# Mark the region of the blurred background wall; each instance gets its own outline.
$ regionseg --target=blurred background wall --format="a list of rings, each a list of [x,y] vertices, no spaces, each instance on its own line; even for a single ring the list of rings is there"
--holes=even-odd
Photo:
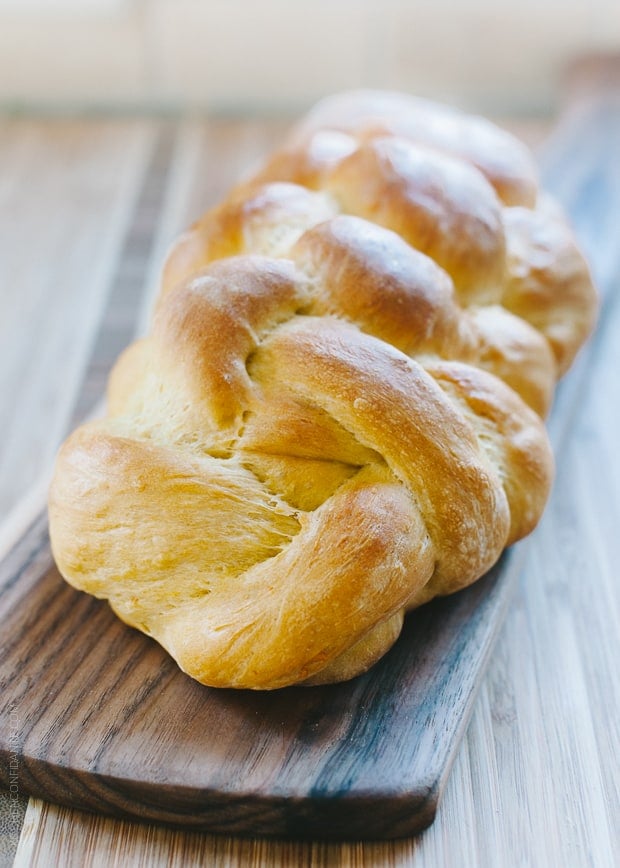
[[[369,85],[404,89],[491,113],[547,113],[554,107],[563,70],[575,55],[620,50],[620,0],[315,0],[0,0],[0,107],[8,110],[151,109],[166,110],[209,109],[230,113],[298,111],[324,93],[344,88]]]

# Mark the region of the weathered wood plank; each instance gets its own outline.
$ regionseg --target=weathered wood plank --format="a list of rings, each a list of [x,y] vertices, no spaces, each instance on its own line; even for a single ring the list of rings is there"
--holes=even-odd
[[[0,124],[0,284],[2,365],[0,369],[0,429],[3,435],[0,450],[0,516],[4,517],[10,508],[48,466],[66,430],[79,388],[84,366],[110,284],[111,274],[154,136],[154,123],[101,121],[92,123],[20,120]]]

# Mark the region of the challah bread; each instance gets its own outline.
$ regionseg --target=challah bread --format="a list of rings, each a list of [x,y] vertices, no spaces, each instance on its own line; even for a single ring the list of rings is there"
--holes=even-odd
[[[189,675],[207,685],[259,689],[340,681],[364,672],[396,641],[406,610],[474,582],[496,562],[504,547],[530,532],[542,513],[552,477],[552,458],[543,423],[557,376],[569,363],[594,320],[594,292],[584,263],[559,213],[538,202],[534,172],[522,146],[488,124],[395,95],[343,96],[310,114],[284,149],[176,242],[166,263],[151,333],[125,350],[110,376],[107,417],[74,431],[59,453],[49,500],[51,543],[60,571],[71,584],[108,601],[123,620],[157,639]]]

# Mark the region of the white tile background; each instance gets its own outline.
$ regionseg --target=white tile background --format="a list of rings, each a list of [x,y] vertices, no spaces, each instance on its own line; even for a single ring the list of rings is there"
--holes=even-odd
[[[0,0],[0,107],[66,109],[93,108],[209,108],[233,112],[299,110],[326,92],[357,86],[395,87],[453,101],[484,111],[545,112],[553,107],[563,70],[576,54],[620,50],[620,0]]]

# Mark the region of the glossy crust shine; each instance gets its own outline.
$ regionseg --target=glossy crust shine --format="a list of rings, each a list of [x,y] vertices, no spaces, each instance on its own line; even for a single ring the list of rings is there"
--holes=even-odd
[[[54,554],[62,573],[73,585],[108,600],[120,618],[157,639],[187,673],[207,685],[261,689],[339,681],[365,671],[394,643],[408,609],[472,583],[494,564],[505,546],[532,531],[542,513],[552,477],[552,459],[543,423],[556,383],[592,326],[596,301],[587,268],[560,213],[539,197],[531,162],[521,145],[489,124],[400,95],[359,93],[332,98],[309,115],[278,154],[177,241],[166,262],[152,332],[123,353],[110,377],[108,416],[77,430],[60,450],[50,496],[50,528]]]

